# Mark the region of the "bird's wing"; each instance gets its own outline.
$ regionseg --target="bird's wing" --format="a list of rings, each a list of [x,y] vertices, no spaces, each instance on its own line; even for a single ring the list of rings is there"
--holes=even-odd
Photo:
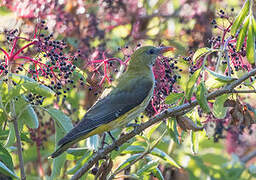
[[[106,124],[114,120],[132,109],[142,103],[145,98],[149,95],[149,91],[153,88],[153,83],[151,79],[141,77],[136,80],[130,80],[133,82],[126,82],[126,86],[130,87],[122,87],[122,89],[118,88],[118,86],[104,98],[96,102],[91,109],[88,110],[88,111],[80,123],[75,127],[63,138],[58,142],[58,145],[62,145],[68,143],[77,139],[87,134],[92,131],[96,128],[104,124]]]

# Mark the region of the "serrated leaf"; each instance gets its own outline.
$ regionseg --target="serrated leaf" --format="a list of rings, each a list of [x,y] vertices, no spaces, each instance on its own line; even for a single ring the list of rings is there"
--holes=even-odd
[[[61,111],[57,109],[51,108],[46,109],[47,111],[51,116],[58,124],[63,130],[65,130],[66,133],[70,131],[73,127],[72,123],[71,122],[70,118]]]
[[[241,29],[237,38],[236,49],[236,51],[239,51],[244,43],[244,41],[247,31],[248,25],[250,20],[250,16],[247,16],[243,25]]]
[[[236,33],[241,24],[244,20],[249,11],[250,1],[251,0],[246,0],[246,1],[243,6],[241,10],[235,19],[235,20],[231,28],[231,35],[234,36],[235,36]]]
[[[201,70],[201,68],[199,69],[193,73],[193,74],[189,79],[187,83],[185,94],[187,100],[190,100],[191,97],[193,92],[194,86],[199,77]]]
[[[163,160],[168,163],[172,166],[174,166],[178,168],[180,168],[179,164],[172,158],[166,153],[163,151],[157,148],[154,148],[151,152],[152,155],[159,157]]]
[[[223,95],[222,95],[216,98],[216,99],[213,105],[213,113],[215,117],[219,119],[223,119],[226,115],[227,109],[228,108],[224,107],[224,102],[228,99],[229,95],[230,94],[225,94]]]
[[[168,104],[173,104],[182,97],[184,96],[184,93],[170,93],[165,99],[165,103]]]
[[[210,113],[210,109],[207,99],[207,95],[208,93],[206,88],[204,84],[204,82],[200,82],[199,86],[197,88],[196,94],[196,98],[200,106],[204,112],[209,113]]]
[[[13,163],[12,158],[8,151],[1,145],[3,144],[0,144],[0,161],[6,165],[12,172],[13,170]]]
[[[253,29],[253,20],[252,22],[253,16],[250,16],[250,19],[248,27],[247,45],[246,50],[246,56],[250,64],[254,64],[256,60],[255,57],[255,36],[256,36]]]
[[[131,161],[132,162],[140,156],[142,155],[140,154],[135,154],[131,156],[122,163],[116,168],[115,172],[121,169],[122,169],[127,166],[130,165]]]
[[[238,78],[236,78],[232,77],[223,75],[215,72],[207,68],[205,68],[208,73],[209,71],[210,75],[211,75],[218,81],[226,83],[232,82]]]
[[[197,63],[195,62],[201,58],[201,57],[216,51],[219,51],[216,49],[212,49],[205,47],[203,48],[201,48],[197,50],[194,54],[192,59],[194,63]]]
[[[157,167],[159,163],[158,161],[151,161],[149,162],[140,169],[138,170],[136,174],[139,176],[141,176],[146,173],[149,173]]]
[[[3,175],[9,176],[15,178],[19,179],[18,178],[18,176],[12,171],[3,163],[0,161],[0,173],[5,174]]]

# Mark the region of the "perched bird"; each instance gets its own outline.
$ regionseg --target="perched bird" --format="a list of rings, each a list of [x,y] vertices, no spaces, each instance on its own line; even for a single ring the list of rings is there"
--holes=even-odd
[[[106,131],[109,131],[115,128],[124,126],[137,117],[140,113],[144,111],[153,95],[154,85],[155,81],[152,67],[157,57],[163,53],[174,49],[171,47],[160,47],[146,46],[138,49],[133,53],[129,62],[127,69],[113,85],[110,91],[98,100],[87,112],[80,123],[69,132],[58,142],[59,147],[51,156],[52,159],[58,156],[78,141],[85,139],[93,135],[102,133]]]

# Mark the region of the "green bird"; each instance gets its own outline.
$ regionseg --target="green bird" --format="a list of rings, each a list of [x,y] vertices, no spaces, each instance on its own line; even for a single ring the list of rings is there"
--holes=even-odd
[[[152,67],[157,57],[163,53],[174,49],[171,47],[162,47],[146,46],[138,49],[132,54],[126,71],[117,79],[116,83],[113,83],[113,87],[98,100],[87,112],[81,121],[61,139],[58,141],[59,148],[49,157],[54,158],[60,155],[74,144],[83,139],[85,139],[96,134],[99,134],[107,131],[108,132],[118,127],[123,127],[133,120],[143,112],[149,103],[153,95],[155,80]]]

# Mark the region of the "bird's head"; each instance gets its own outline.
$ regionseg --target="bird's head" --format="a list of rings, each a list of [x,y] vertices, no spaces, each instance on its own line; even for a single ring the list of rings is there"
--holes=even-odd
[[[145,46],[138,49],[132,54],[129,66],[135,66],[133,67],[140,66],[151,66],[154,64],[157,57],[165,52],[174,50],[174,48],[172,47],[159,47],[149,46]]]

